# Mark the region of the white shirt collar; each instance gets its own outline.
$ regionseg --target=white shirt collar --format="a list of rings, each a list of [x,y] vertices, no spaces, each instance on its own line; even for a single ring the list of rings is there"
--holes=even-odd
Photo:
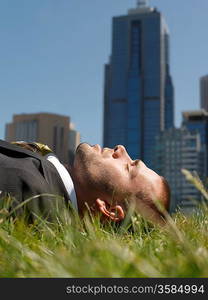
[[[62,180],[68,194],[69,198],[71,201],[72,206],[78,211],[77,199],[75,190],[73,182],[69,173],[66,169],[63,164],[61,164],[57,157],[52,153],[49,153],[49,154],[45,156],[47,160],[51,162],[54,165],[58,172]]]

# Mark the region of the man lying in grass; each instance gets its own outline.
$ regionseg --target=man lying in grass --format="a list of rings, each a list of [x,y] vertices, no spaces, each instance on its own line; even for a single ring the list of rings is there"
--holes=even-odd
[[[120,222],[125,218],[129,205],[133,205],[140,214],[151,221],[162,225],[166,221],[160,208],[161,206],[168,210],[170,198],[170,191],[166,180],[150,169],[140,160],[131,160],[124,146],[118,145],[114,149],[106,148],[102,148],[97,144],[93,146],[86,143],[80,144],[76,151],[74,163],[69,172],[66,169],[48,147],[37,143],[18,142],[12,143],[8,143],[4,141],[0,141],[0,180],[1,202],[5,197],[5,193],[15,198],[18,203],[27,202],[24,206],[32,217],[40,214],[48,216],[54,200],[50,195],[58,195],[64,197],[65,201],[70,203],[78,212],[82,216],[87,209],[93,214],[101,213],[102,219]],[[23,206],[18,209],[18,213],[21,213]],[[161,205],[158,206],[158,200]],[[30,201],[26,201],[29,197]]]

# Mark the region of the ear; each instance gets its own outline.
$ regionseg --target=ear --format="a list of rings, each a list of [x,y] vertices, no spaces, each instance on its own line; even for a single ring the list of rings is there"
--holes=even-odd
[[[98,198],[97,200],[96,198],[96,204],[98,209],[106,219],[111,220],[117,222],[123,220],[125,215],[123,209],[120,205],[117,205],[113,207],[109,207],[109,204],[105,201]]]

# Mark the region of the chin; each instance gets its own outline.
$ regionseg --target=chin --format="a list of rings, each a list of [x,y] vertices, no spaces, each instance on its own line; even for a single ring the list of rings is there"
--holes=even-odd
[[[91,147],[88,143],[84,142],[80,143],[76,149],[76,153],[77,152],[81,151],[87,147]]]
[[[87,161],[88,161],[88,157],[91,155],[92,151],[92,146],[87,143],[82,143],[80,144],[79,144],[76,150],[74,162],[74,166],[75,164],[76,163],[82,165]]]

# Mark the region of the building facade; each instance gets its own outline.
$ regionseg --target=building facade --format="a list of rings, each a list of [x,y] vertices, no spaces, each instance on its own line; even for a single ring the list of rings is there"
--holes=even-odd
[[[206,109],[204,110],[208,111],[208,75],[201,77],[200,80],[200,103],[201,109]]]
[[[195,172],[201,177],[203,174],[203,159],[200,134],[196,131],[189,131],[186,127],[174,128],[166,130],[160,133],[156,138],[155,163],[155,168],[158,173],[167,179],[171,189],[171,213],[179,206],[185,211],[188,212],[192,211],[196,204],[200,202],[201,196],[197,189],[189,182],[186,179],[181,170],[185,169],[191,172]]]
[[[105,147],[113,147],[117,144],[123,144],[133,159],[138,158],[142,159],[148,166],[153,168],[153,163],[155,144],[155,136],[163,129],[174,127],[174,91],[170,73],[169,60],[169,31],[162,15],[154,8],[148,7],[146,1],[138,1],[138,7],[134,9],[129,10],[127,15],[115,17],[113,18],[112,33],[112,51],[109,63],[105,65],[104,104],[104,126],[103,143]]]
[[[6,124],[5,140],[10,142],[13,141],[34,141],[42,143],[48,145],[63,163],[68,164],[69,162],[69,150],[74,147],[74,139],[70,141],[70,119],[68,116],[64,116],[56,114],[46,113],[36,113],[34,114],[26,114],[14,115],[12,123]]]
[[[202,153],[203,157],[203,168],[201,176],[201,179],[204,180],[208,177],[208,111],[201,109],[202,110],[190,111],[186,111],[182,113],[183,117],[183,121],[182,124],[189,130],[194,132],[198,132],[200,134],[201,148]]]

